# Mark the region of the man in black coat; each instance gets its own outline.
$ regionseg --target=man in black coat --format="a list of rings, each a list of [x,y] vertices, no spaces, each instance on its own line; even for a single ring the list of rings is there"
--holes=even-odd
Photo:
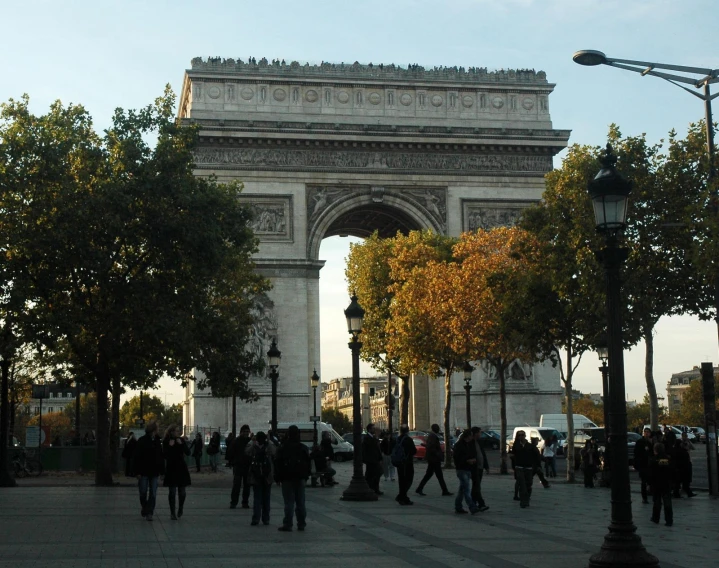
[[[133,471],[137,477],[140,496],[141,514],[146,520],[152,521],[155,507],[159,475],[164,474],[164,458],[162,448],[162,442],[157,433],[158,428],[156,422],[150,422],[145,429],[145,435],[139,438],[135,451],[133,461]]]
[[[366,434],[362,440],[362,459],[366,467],[365,472],[365,479],[369,487],[378,495],[383,495],[379,488],[379,484],[382,471],[382,455],[379,442],[375,435],[375,427],[373,423],[369,423],[366,427]]]
[[[638,472],[641,482],[641,489],[642,503],[649,504],[647,488],[649,480],[649,462],[654,454],[652,439],[652,433],[650,428],[644,428],[642,439],[636,442],[634,452],[633,466]]]
[[[431,479],[432,475],[436,475],[442,491],[442,496],[449,496],[453,494],[448,489],[444,479],[442,468],[443,453],[438,435],[440,429],[438,424],[432,424],[431,431],[427,437],[425,444],[425,460],[427,463],[427,469],[425,474],[415,491],[419,496],[425,496],[423,489],[428,481]]]
[[[235,509],[238,503],[240,496],[240,491],[242,488],[242,508],[249,509],[249,499],[251,487],[249,481],[249,468],[250,462],[249,458],[245,453],[245,449],[251,438],[251,433],[249,425],[243,425],[240,430],[240,435],[233,440],[232,444],[227,453],[230,454],[230,462],[233,467],[233,482],[231,496],[230,508]]]
[[[277,530],[284,532],[292,532],[293,518],[296,512],[298,531],[304,531],[306,524],[305,489],[306,481],[310,474],[310,457],[308,448],[300,441],[300,433],[297,425],[291,425],[288,429],[286,442],[278,449],[275,462],[275,480],[281,484],[284,504],[284,516],[282,525]]]
[[[525,431],[521,430],[516,433],[514,442],[511,450],[512,466],[515,471],[515,478],[518,484],[520,505],[521,509],[529,506],[533,477],[537,459],[536,455],[537,449],[528,442]]]
[[[399,492],[395,499],[400,505],[413,505],[407,494],[411,487],[414,475],[414,469],[413,458],[416,453],[416,448],[413,441],[408,435],[409,431],[408,425],[404,424],[400,426],[400,437],[397,441],[397,444],[401,444],[405,457],[401,464],[396,464],[398,479]]]

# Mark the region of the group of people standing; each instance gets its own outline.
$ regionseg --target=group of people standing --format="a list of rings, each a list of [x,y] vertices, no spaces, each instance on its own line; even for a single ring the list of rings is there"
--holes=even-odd
[[[690,453],[694,448],[685,431],[679,439],[671,430],[667,429],[663,432],[652,432],[650,428],[644,428],[641,440],[636,441],[633,465],[640,475],[642,502],[648,504],[648,496],[651,491],[653,502],[651,521],[659,524],[661,512],[663,507],[666,526],[673,526],[673,510],[672,497],[680,499],[682,489],[689,498],[694,497],[695,493],[691,490],[692,468]]]
[[[545,489],[549,490],[550,486],[542,472],[542,465],[543,457],[538,447],[539,439],[533,438],[528,442],[525,431],[521,430],[516,432],[512,447],[509,454],[515,479],[515,485],[514,500],[520,501],[520,508],[529,508],[532,491],[533,479],[536,474]]]

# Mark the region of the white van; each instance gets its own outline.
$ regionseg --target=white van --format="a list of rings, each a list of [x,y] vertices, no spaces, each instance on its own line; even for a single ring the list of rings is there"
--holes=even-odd
[[[566,433],[568,432],[568,423],[567,414],[544,414],[540,416],[540,421],[539,423],[541,427],[553,428],[561,432]],[[585,428],[595,428],[599,426],[583,415],[577,414],[573,414],[573,426],[575,431]]]
[[[521,426],[519,427],[515,427],[512,435],[512,439],[507,443],[507,451],[509,451],[516,437],[517,431],[524,431],[528,442],[533,438],[539,439],[538,446],[540,453],[543,449],[546,441],[550,440],[553,435],[557,436],[558,442],[561,437],[560,433],[557,429],[538,426]]]
[[[343,439],[333,428],[331,424],[321,422],[317,422],[317,436],[318,442],[321,441],[323,432],[329,432],[335,456],[335,461],[340,462],[353,459],[354,451],[353,445]],[[292,425],[298,426],[300,432],[300,438],[303,443],[311,448],[314,440],[314,424],[311,422],[278,422],[277,433],[280,440],[286,435],[288,428]]]

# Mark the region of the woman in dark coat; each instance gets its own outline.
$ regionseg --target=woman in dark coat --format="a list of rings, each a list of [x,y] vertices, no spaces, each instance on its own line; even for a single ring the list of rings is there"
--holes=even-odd
[[[130,432],[127,438],[126,438],[122,453],[122,458],[126,460],[126,464],[125,473],[126,477],[134,477],[132,465],[137,441],[135,438],[134,432]]]
[[[201,470],[201,461],[204,443],[202,439],[202,436],[198,431],[194,439],[191,444],[192,454],[193,458],[194,457],[198,474]]]
[[[163,485],[169,488],[168,498],[171,512],[171,519],[176,520],[183,515],[184,504],[186,497],[186,487],[192,484],[185,458],[190,452],[188,445],[185,439],[176,435],[176,426],[172,425],[166,430],[162,445],[163,449],[163,453],[166,461],[165,474]],[[175,514],[176,493],[179,494],[179,508]]]

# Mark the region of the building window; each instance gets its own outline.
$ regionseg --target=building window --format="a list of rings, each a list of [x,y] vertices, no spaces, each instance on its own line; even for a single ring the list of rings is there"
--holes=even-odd
[[[34,406],[34,414],[37,415],[40,413],[40,409],[37,405],[35,408]]]
[[[52,413],[54,411],[53,407],[48,407],[48,408],[47,412],[50,413]]]

